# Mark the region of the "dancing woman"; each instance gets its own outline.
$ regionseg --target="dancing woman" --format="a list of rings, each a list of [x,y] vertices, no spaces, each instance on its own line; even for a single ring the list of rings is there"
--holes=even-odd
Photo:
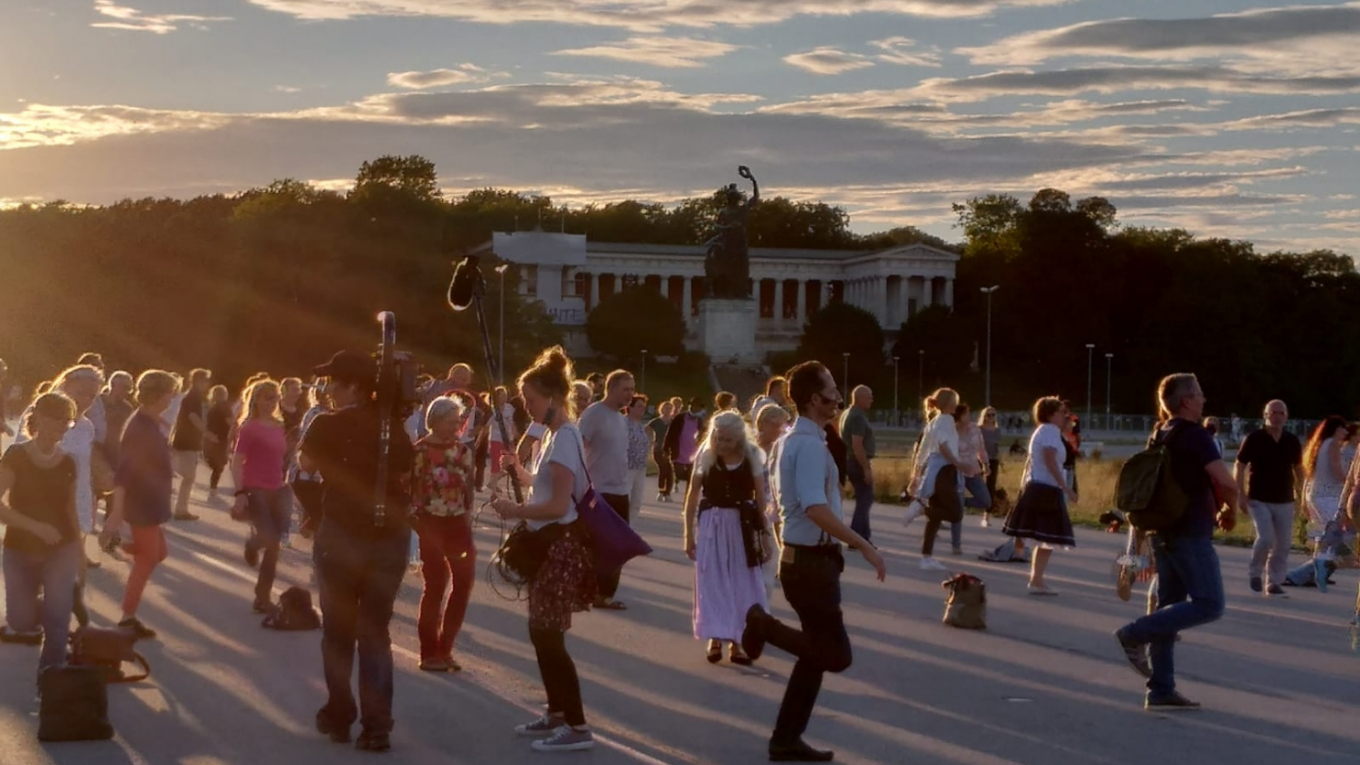
[[[1004,533],[1018,539],[1033,539],[1041,544],[1033,552],[1028,590],[1031,595],[1051,596],[1058,594],[1044,581],[1044,573],[1054,545],[1065,547],[1076,546],[1067,504],[1077,501],[1077,493],[1068,483],[1062,467],[1065,443],[1062,433],[1063,424],[1070,419],[1069,408],[1057,397],[1045,397],[1036,401],[1033,407],[1033,416],[1037,426],[1030,440],[1029,455],[1022,478],[1022,490],[1003,527]]]

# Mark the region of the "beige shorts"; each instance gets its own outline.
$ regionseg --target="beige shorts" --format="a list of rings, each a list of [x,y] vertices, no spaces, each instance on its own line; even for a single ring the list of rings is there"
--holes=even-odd
[[[192,477],[196,475],[200,453],[197,451],[185,451],[175,450],[173,453],[173,464],[176,473],[183,477]]]

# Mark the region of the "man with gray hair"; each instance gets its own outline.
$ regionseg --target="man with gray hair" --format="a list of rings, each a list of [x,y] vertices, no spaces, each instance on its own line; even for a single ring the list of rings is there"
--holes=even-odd
[[[1264,580],[1266,596],[1287,597],[1283,587],[1287,574],[1295,508],[1304,484],[1303,449],[1299,439],[1284,428],[1288,418],[1288,408],[1282,400],[1271,400],[1264,409],[1265,427],[1246,436],[1237,454],[1235,469],[1238,492],[1242,510],[1250,515],[1257,533],[1249,566],[1249,586],[1253,592],[1262,593]]]
[[[859,385],[853,389],[851,396],[852,405],[843,412],[839,424],[840,434],[849,451],[847,462],[847,475],[854,492],[855,504],[850,527],[866,541],[871,540],[870,525],[870,514],[874,499],[874,476],[871,462],[876,454],[874,433],[867,414],[873,403],[873,394],[869,386]]]
[[[634,375],[624,370],[617,370],[610,373],[604,383],[604,395],[602,399],[591,404],[580,414],[578,425],[584,444],[587,472],[600,496],[627,522],[630,516],[629,494],[631,487],[628,471],[628,421],[622,410],[631,400],[635,391]],[[620,579],[620,570],[597,572],[598,594],[594,607],[611,610],[624,610],[626,606],[615,599]]]
[[[1182,696],[1175,687],[1174,653],[1178,632],[1217,620],[1224,613],[1225,599],[1220,565],[1212,540],[1215,526],[1229,532],[1235,525],[1236,487],[1209,433],[1200,424],[1206,398],[1193,374],[1172,374],[1159,384],[1160,423],[1147,446],[1165,446],[1169,453],[1170,475],[1188,499],[1182,518],[1151,536],[1157,576],[1157,610],[1119,629],[1114,635],[1133,669],[1147,679],[1144,707],[1152,712],[1194,710],[1201,705]],[[1223,502],[1222,510],[1217,510],[1219,496]]]

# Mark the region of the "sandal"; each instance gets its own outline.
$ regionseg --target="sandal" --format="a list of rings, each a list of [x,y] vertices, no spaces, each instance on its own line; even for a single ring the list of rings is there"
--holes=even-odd
[[[423,671],[430,672],[449,672],[449,667],[445,660],[441,658],[432,658],[428,659],[422,659],[419,664],[419,668]]]
[[[732,664],[742,666],[751,666],[753,661],[741,648],[739,642],[732,642],[729,652],[729,660]]]
[[[722,656],[722,651],[721,642],[717,640],[710,640],[708,646],[707,661],[712,664],[720,663]]]
[[[611,598],[602,598],[597,600],[594,607],[599,609],[620,611],[627,610],[627,606],[623,602],[615,600]]]

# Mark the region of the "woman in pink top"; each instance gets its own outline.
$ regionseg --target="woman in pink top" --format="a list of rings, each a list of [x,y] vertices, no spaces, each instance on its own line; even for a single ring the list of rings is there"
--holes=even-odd
[[[247,519],[253,526],[245,545],[245,560],[250,566],[259,566],[253,609],[259,614],[273,611],[272,590],[282,535],[287,531],[291,510],[291,493],[284,481],[287,438],[280,410],[280,388],[277,382],[266,379],[254,382],[246,390],[231,463],[231,471],[236,487],[233,517]]]

